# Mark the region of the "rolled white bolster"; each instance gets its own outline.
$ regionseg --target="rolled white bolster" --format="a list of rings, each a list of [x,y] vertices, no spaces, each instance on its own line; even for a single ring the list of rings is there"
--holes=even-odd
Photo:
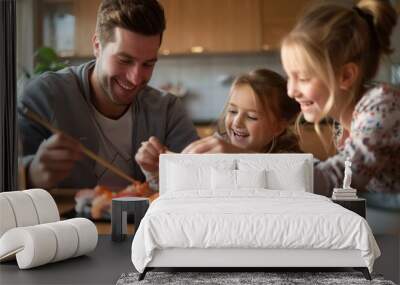
[[[0,239],[0,261],[10,260],[15,256],[20,269],[26,269],[42,265],[51,262],[55,262],[85,254],[95,249],[98,239],[97,229],[94,224],[90,220],[82,218],[76,218],[74,219],[26,227],[19,227],[8,230]]]
[[[76,231],[71,224],[64,221],[61,222],[57,222],[45,224],[41,226],[46,227],[53,231],[56,237],[57,246],[55,255],[51,262],[55,262],[73,257],[78,247],[78,235]]]
[[[97,229],[93,222],[87,219],[83,218],[75,218],[64,221],[72,225],[73,225],[77,232],[78,236],[78,247],[74,257],[82,255],[94,250],[97,245],[98,238],[98,234]]]
[[[98,239],[98,235],[96,227],[89,219],[79,218],[61,221],[57,207],[53,198],[48,192],[42,189],[29,189],[31,190],[7,192],[0,193],[0,262],[16,258],[20,269],[27,269],[45,264],[83,255],[95,249]]]
[[[6,232],[0,239],[0,260],[6,257],[9,259],[10,255],[16,254],[17,263],[20,269],[26,269],[42,265],[51,262],[55,255],[57,246],[56,238],[54,234],[50,229],[36,225],[38,226],[21,227],[12,229]]]
[[[16,226],[16,221],[14,213],[9,201],[4,197],[0,194],[0,237],[6,232],[10,229],[15,228]]]
[[[46,190],[40,189],[29,189],[29,190],[22,191],[30,196],[34,203],[39,220],[39,224],[49,223],[59,221],[60,218],[57,206],[52,196]]]
[[[39,223],[38,216],[34,205],[32,200],[29,195],[22,191],[15,191],[11,192],[4,192],[0,194],[6,198],[9,202],[15,216],[16,222],[16,227],[22,227],[35,225]]]

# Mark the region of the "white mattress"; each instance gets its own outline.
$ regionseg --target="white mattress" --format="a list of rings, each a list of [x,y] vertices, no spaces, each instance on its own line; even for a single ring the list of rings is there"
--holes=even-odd
[[[165,194],[152,203],[137,231],[132,244],[132,261],[136,269],[141,273],[153,257],[155,249],[182,248],[197,248],[201,249],[214,248],[295,249],[308,249],[359,250],[366,266],[372,271],[374,260],[381,254],[367,222],[362,217],[332,202],[326,197],[305,192],[285,191],[274,191],[262,189],[249,189],[236,192],[226,196],[217,197],[213,196],[199,196],[196,191],[174,192]]]

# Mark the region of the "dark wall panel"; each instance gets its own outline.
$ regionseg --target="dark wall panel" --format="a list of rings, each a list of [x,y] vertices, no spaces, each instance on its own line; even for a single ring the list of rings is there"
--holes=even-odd
[[[8,191],[17,190],[17,141],[16,118],[16,54],[16,0],[0,0],[0,191]]]

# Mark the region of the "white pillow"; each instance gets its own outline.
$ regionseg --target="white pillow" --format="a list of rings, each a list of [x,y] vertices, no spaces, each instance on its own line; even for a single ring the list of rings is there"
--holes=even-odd
[[[213,168],[211,171],[212,175],[212,184],[211,188],[214,190],[222,189],[227,190],[237,190],[243,188],[266,188],[267,185],[266,180],[266,173],[265,169],[261,170],[231,170],[217,169]]]
[[[226,169],[228,170],[222,169],[218,169],[212,168],[211,173],[212,173],[211,184],[211,189],[213,190],[222,189],[231,190],[235,190],[236,188],[236,170],[232,170]]]
[[[236,175],[237,187],[240,188],[267,188],[267,171],[264,169],[260,170],[236,170]]]
[[[258,160],[252,161],[238,160],[238,166],[239,170],[249,170],[266,169],[266,176],[267,188],[273,190],[303,191],[309,188],[308,185],[308,171],[307,164],[303,161],[282,161],[274,160],[276,161]]]
[[[166,165],[168,175],[167,180],[167,187],[168,191],[202,190],[211,190],[211,173],[212,169],[226,169],[226,170],[235,168],[235,161],[217,161],[214,163],[192,163],[192,161],[170,162]]]
[[[211,167],[206,167],[186,166],[174,163],[170,163],[168,170],[169,174],[168,179],[168,188],[172,191],[182,191],[194,189],[205,189],[210,188],[210,180],[209,178],[211,170]]]
[[[275,169],[268,171],[267,176],[268,184],[268,188],[275,190],[301,191],[305,192],[307,188],[305,162],[300,163],[294,164],[292,168],[284,170]]]

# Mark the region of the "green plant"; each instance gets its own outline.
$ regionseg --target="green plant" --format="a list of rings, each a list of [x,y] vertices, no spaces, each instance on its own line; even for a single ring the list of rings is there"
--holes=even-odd
[[[35,55],[36,64],[34,68],[33,74],[37,75],[47,71],[55,71],[59,70],[68,66],[68,62],[66,61],[61,61],[54,49],[53,49],[49,47],[41,47],[36,51],[34,57]]]

